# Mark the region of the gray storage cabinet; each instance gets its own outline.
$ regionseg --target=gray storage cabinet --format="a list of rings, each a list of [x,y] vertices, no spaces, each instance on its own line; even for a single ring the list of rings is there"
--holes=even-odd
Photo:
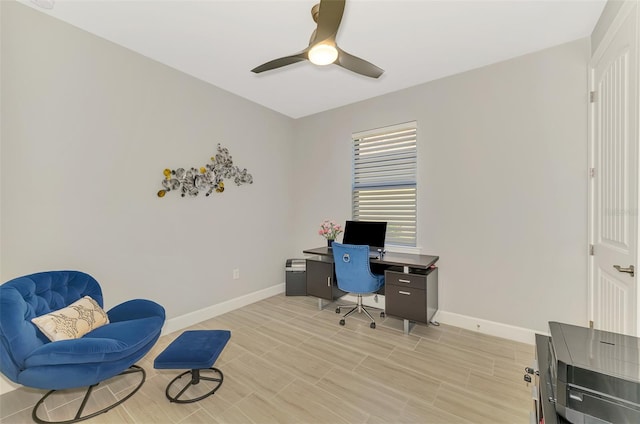
[[[306,279],[306,259],[287,259],[285,268],[286,278],[285,283],[286,287],[285,296],[307,296]]]

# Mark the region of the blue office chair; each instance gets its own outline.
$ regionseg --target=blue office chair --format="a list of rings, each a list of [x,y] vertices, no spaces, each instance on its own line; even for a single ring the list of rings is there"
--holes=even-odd
[[[335,271],[338,288],[344,291],[357,295],[357,302],[355,305],[341,306],[337,306],[336,313],[341,313],[341,308],[352,307],[352,309],[344,315],[340,321],[340,325],[345,325],[345,318],[356,312],[360,313],[364,312],[371,320],[370,328],[376,328],[375,320],[362,304],[362,295],[374,293],[378,291],[384,284],[384,276],[371,273],[369,261],[369,254],[370,248],[366,245],[359,245],[343,244],[334,242],[332,247],[333,251]],[[380,316],[385,316],[383,311]]]
[[[103,305],[103,297],[100,285],[93,277],[79,271],[52,271],[28,275],[14,279],[0,285],[0,371],[12,381],[25,386],[49,391],[36,404],[32,412],[32,419],[38,423],[49,423],[38,416],[38,409],[49,395],[58,390],[84,387],[88,387],[82,403],[74,417],[59,423],[73,423],[97,416],[120,404],[136,393],[145,381],[145,370],[134,364],[150,350],[159,338],[165,319],[165,312],[163,307],[152,301],[140,299],[127,301],[111,309],[106,313],[109,322],[92,330],[79,338],[52,341],[30,320],[64,308],[86,296],[90,296],[101,309]],[[113,376],[136,373],[141,381],[129,394],[110,405],[96,412],[83,415],[84,409],[95,386]],[[72,309],[86,313],[86,309],[74,305]],[[80,314],[83,320],[91,320],[89,316]],[[62,322],[69,323],[73,321],[59,318]]]

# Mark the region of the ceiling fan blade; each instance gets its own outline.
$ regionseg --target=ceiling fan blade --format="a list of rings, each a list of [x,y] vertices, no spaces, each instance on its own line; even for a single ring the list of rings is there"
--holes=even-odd
[[[338,48],[338,58],[334,63],[346,69],[365,76],[373,78],[379,78],[384,72],[384,70],[365,60],[352,55]]]
[[[311,44],[314,44],[329,39],[334,39],[339,27],[343,15],[345,4],[345,0],[321,0],[319,4],[319,9],[317,23],[317,28]]]
[[[261,65],[251,70],[251,71],[255,73],[259,73],[275,69],[282,67],[305,60],[308,60],[307,49],[303,50],[303,51],[296,54],[272,60]]]

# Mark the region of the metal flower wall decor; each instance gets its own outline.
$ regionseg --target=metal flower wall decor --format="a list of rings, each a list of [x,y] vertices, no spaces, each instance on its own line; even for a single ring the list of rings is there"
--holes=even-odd
[[[218,144],[216,156],[211,157],[211,163],[205,165],[198,169],[193,167],[187,170],[180,168],[174,170],[165,168],[164,173],[165,178],[162,182],[163,189],[159,190],[157,194],[158,197],[164,197],[167,192],[180,190],[182,198],[188,195],[192,197],[196,196],[202,191],[206,191],[206,196],[208,196],[214,191],[220,193],[225,190],[224,179],[229,179],[233,178],[236,185],[249,184],[253,184],[253,179],[252,175],[248,173],[246,168],[241,170],[238,166],[234,166],[232,158],[227,149]]]

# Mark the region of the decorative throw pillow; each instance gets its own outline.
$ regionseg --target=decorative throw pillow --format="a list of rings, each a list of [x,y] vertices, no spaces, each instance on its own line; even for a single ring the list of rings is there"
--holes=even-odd
[[[79,338],[91,331],[99,327],[109,323],[108,316],[95,300],[88,296],[85,296],[67,307],[41,316],[36,317],[31,320],[51,341],[58,341]]]

